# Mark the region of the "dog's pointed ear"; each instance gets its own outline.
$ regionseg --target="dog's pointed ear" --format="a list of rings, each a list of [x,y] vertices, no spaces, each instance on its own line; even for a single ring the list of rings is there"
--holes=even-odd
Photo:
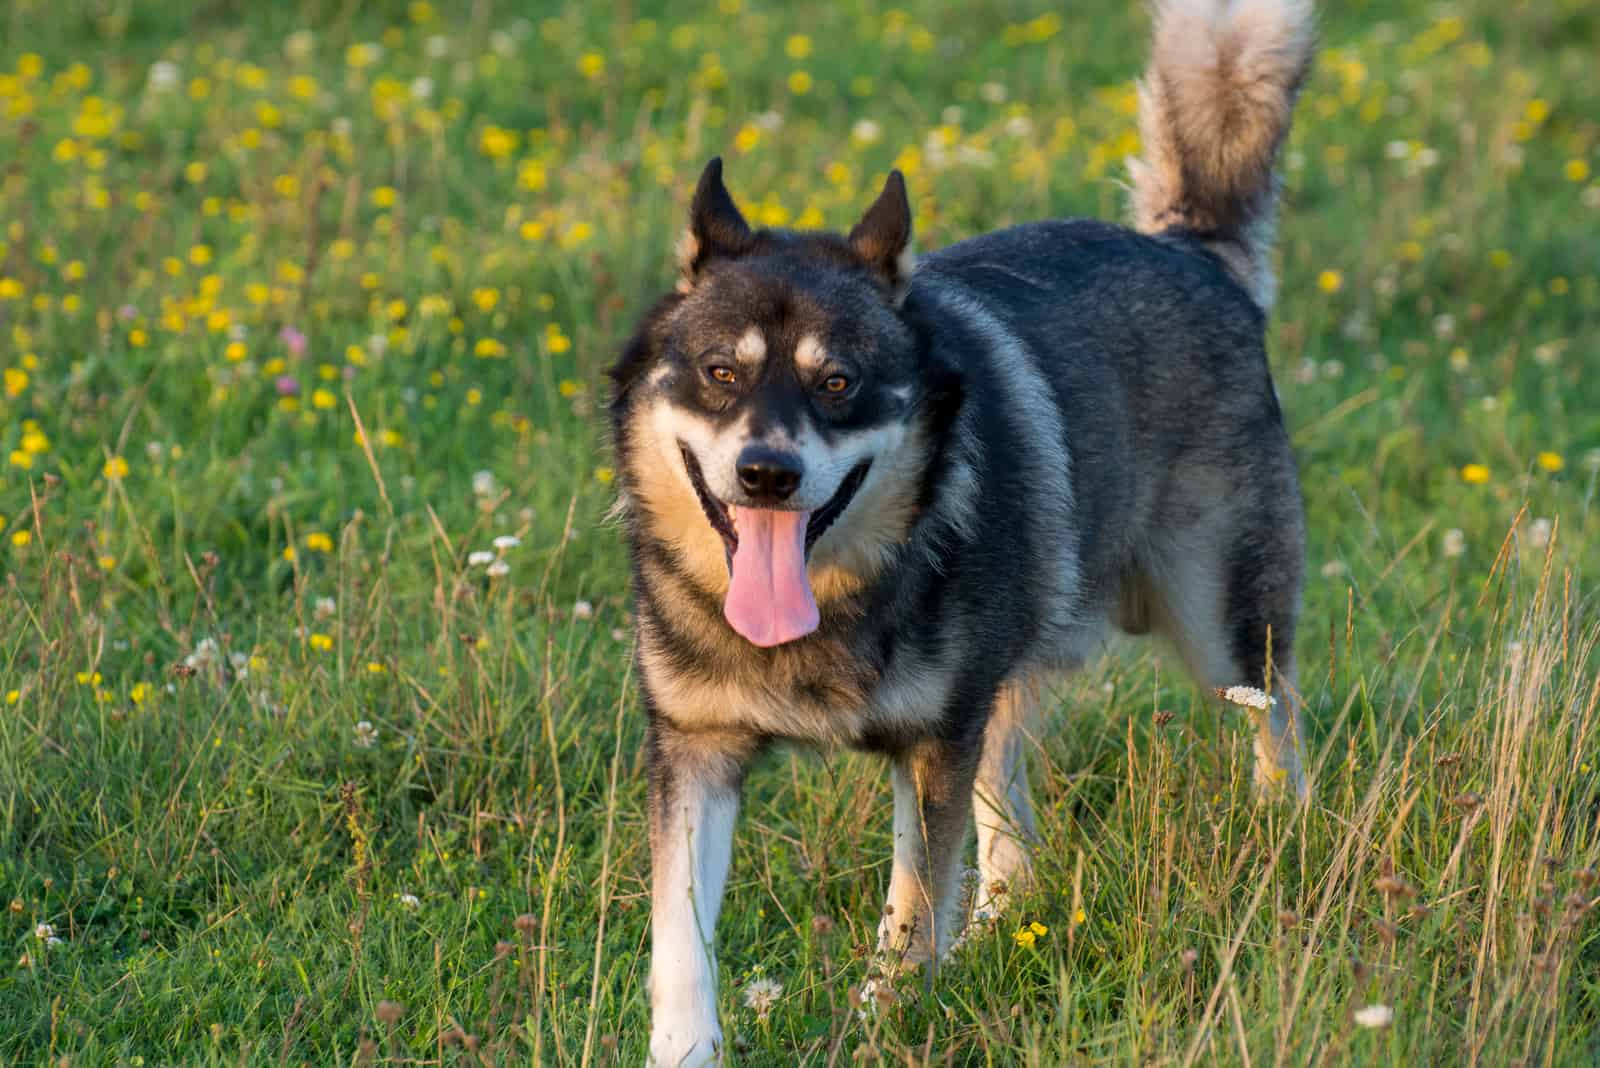
[[[750,228],[738,209],[722,180],[722,159],[714,156],[707,164],[700,178],[690,206],[689,224],[678,245],[677,256],[680,272],[679,290],[686,292],[693,284],[700,270],[713,258],[738,256],[748,248],[752,235]]]
[[[903,174],[897,169],[891,171],[880,194],[848,236],[849,246],[883,282],[896,306],[904,300],[914,264],[912,241],[912,215]]]

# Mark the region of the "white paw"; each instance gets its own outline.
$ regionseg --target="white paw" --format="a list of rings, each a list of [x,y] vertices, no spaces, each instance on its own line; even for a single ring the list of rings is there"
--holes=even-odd
[[[647,1068],[716,1068],[722,1064],[722,1041],[720,1031],[713,1022],[710,1026],[687,1027],[669,1022],[659,1022],[653,1027]]]

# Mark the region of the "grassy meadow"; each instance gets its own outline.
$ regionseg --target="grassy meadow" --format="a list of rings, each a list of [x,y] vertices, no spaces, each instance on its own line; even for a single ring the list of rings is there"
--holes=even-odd
[[[645,1060],[648,853],[624,552],[611,526],[603,371],[645,304],[671,283],[670,248],[698,168],[717,152],[752,222],[847,228],[894,165],[908,174],[924,248],[1043,214],[1120,215],[1148,20],[1138,5],[1034,0],[632,3],[9,0],[0,23],[0,1062],[32,1065],[627,1064]],[[1130,642],[1054,690],[1033,758],[1042,827],[1037,886],[938,970],[862,996],[889,863],[887,770],[860,755],[776,756],[751,775],[720,936],[723,1023],[736,1063],[751,1065],[1595,1064],[1600,1058],[1600,506],[1600,10],[1586,0],[1327,3],[1321,53],[1288,153],[1272,358],[1305,483],[1311,563],[1299,657],[1317,771],[1303,810],[1251,799],[1249,724],[1197,693],[1160,649]]]

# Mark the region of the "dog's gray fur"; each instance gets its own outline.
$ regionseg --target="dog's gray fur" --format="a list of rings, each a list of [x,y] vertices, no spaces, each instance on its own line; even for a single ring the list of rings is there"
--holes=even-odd
[[[1167,636],[1202,686],[1265,686],[1278,698],[1258,732],[1258,780],[1304,793],[1293,652],[1303,568],[1303,527],[1296,473],[1262,343],[1272,285],[1265,244],[1277,195],[1273,167],[1311,51],[1311,14],[1304,0],[1185,0],[1161,5],[1142,100],[1147,159],[1133,172],[1137,232],[1093,221],[1044,221],[967,240],[910,264],[910,208],[898,173],[850,236],[750,230],[731,201],[714,160],[696,190],[678,288],[649,311],[616,367],[612,415],[637,603],[639,657],[647,710],[654,868],[651,1062],[660,1066],[719,1062],[713,940],[743,773],[772,741],[878,750],[893,761],[895,853],[880,939],[884,953],[914,963],[943,952],[958,931],[956,872],[977,805],[982,911],[1003,907],[1006,888],[1027,877],[1033,820],[1022,759],[1027,719],[1046,674],[1081,665],[1113,630]],[[766,649],[745,641],[722,618],[729,554],[728,508],[750,505],[726,465],[749,442],[784,448],[805,466],[797,496],[814,517],[843,506],[810,547],[806,569],[821,615],[815,633]],[[827,374],[848,383],[836,396],[821,391]]]

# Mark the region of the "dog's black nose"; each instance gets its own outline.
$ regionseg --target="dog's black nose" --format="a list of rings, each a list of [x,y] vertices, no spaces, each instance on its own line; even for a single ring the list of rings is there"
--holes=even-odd
[[[739,456],[736,467],[738,481],[745,492],[754,500],[765,503],[780,502],[790,497],[798,487],[803,475],[803,468],[798,457],[761,445],[746,446]]]

